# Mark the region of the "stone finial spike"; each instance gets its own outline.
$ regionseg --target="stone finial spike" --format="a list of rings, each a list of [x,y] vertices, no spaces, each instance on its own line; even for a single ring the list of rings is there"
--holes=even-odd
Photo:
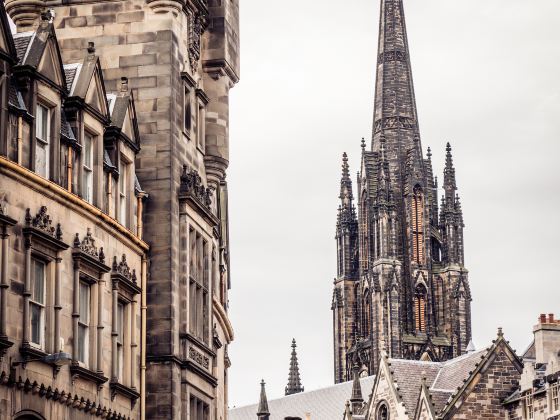
[[[472,353],[476,351],[476,348],[472,339],[471,339],[468,344],[467,348],[466,349],[466,353]]]
[[[430,160],[431,162],[432,154],[431,149],[429,146],[427,149],[427,156],[428,160]]]
[[[362,151],[365,151],[366,144],[365,139],[363,136],[361,140],[361,145]]]
[[[498,329],[497,336],[498,338],[502,338],[504,336],[502,327],[499,327]]]
[[[260,398],[258,407],[257,416],[259,420],[269,420],[270,413],[269,410],[266,392],[264,379],[262,380],[261,381],[261,385]]]
[[[96,50],[94,42],[90,41],[88,43],[87,51],[89,55],[94,55]]]
[[[356,414],[363,404],[364,400],[363,399],[360,381],[360,377],[359,373],[360,369],[356,359],[353,366],[353,381],[352,394],[350,400],[352,404],[352,411]]]
[[[297,346],[294,338],[291,345],[292,349],[291,355],[289,372],[288,383],[285,389],[285,395],[290,395],[302,392],[304,391],[304,387],[301,384],[296,348]]]

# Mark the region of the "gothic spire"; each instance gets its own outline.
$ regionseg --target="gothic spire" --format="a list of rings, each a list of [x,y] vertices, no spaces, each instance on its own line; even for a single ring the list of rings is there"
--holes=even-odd
[[[257,416],[258,420],[269,420],[270,414],[267,399],[264,380],[262,380],[261,383],[260,399],[258,407]]]
[[[360,381],[359,372],[359,365],[356,363],[354,363],[353,370],[353,382],[352,395],[350,399],[352,406],[352,412],[356,414],[363,405],[363,399]]]
[[[388,152],[393,159],[397,159],[400,152],[420,145],[416,106],[409,52],[403,4],[403,0],[381,0],[380,20],[377,62],[377,78],[374,109],[374,124],[372,150],[379,150],[381,133],[386,133]]]
[[[456,185],[455,170],[453,163],[452,153],[452,149],[450,143],[447,143],[446,150],[446,159],[444,171],[444,182],[443,186],[445,198],[446,203],[449,208],[453,208],[455,203],[455,198],[457,187]]]
[[[285,395],[291,395],[297,393],[303,392],[304,388],[301,384],[296,348],[297,347],[295,339],[293,338],[291,348],[292,346],[289,374],[288,380],[288,384],[285,389]]]
[[[350,176],[348,161],[348,157],[345,151],[343,154],[342,166],[341,188],[339,197],[341,200],[343,205],[350,205],[353,199],[352,186],[352,182]]]

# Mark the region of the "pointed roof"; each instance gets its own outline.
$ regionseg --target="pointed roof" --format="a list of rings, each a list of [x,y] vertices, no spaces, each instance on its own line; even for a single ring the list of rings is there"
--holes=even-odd
[[[382,0],[381,5],[377,65],[377,78],[374,109],[374,129],[372,150],[379,150],[380,137],[383,132],[393,130],[408,130],[411,134],[405,138],[404,150],[414,147],[414,134],[418,134],[418,126],[416,105],[406,28],[403,4],[403,0]]]
[[[3,58],[9,61],[13,64],[17,61],[17,54],[9,22],[3,1],[0,1],[0,58]]]
[[[290,395],[302,392],[304,391],[304,387],[301,384],[297,355],[296,348],[297,346],[294,338],[291,345],[292,349],[290,363],[289,375],[288,380],[288,384],[285,389],[285,395]]]
[[[350,400],[352,407],[352,412],[357,415],[361,409],[363,405],[364,399],[363,399],[359,373],[360,371],[357,361],[355,361],[353,368],[353,379],[352,394]]]
[[[265,383],[262,379],[261,384],[260,398],[257,412],[257,416],[260,418],[261,417],[270,415],[267,398],[266,394]]]
[[[106,131],[106,135],[121,135],[127,143],[136,151],[140,151],[140,136],[138,127],[134,102],[134,97],[132,91],[129,91],[128,84],[128,79],[122,76],[118,93],[111,93],[106,95],[111,122],[110,126]]]
[[[346,152],[343,153],[342,164],[341,189],[339,197],[343,204],[349,204],[353,199],[352,186],[352,182],[350,176],[349,170],[348,157]]]
[[[46,81],[61,91],[66,93],[66,78],[58,41],[56,35],[50,12],[46,12],[41,14],[41,21],[36,32],[27,32],[19,33],[14,35],[14,41],[19,61],[19,66],[26,66],[33,69]]]
[[[443,188],[444,190],[446,203],[448,207],[454,206],[457,187],[456,186],[455,170],[453,162],[452,149],[449,141],[446,146],[446,159],[444,171],[444,181]]]

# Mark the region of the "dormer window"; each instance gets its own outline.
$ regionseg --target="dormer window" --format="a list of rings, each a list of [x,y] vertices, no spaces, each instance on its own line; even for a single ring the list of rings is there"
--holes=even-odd
[[[49,162],[50,158],[50,125],[49,123],[51,110],[41,104],[37,104],[36,115],[36,137],[35,160],[35,172],[40,175],[48,179],[50,175],[50,166]]]
[[[83,147],[83,158],[82,162],[83,170],[83,181],[82,186],[83,190],[82,193],[84,200],[90,203],[93,203],[93,187],[94,183],[93,170],[93,160],[94,140],[93,136],[86,132],[84,136]]]

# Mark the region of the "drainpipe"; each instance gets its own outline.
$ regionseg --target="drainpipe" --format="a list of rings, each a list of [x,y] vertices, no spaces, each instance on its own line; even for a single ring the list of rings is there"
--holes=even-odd
[[[142,257],[141,270],[141,357],[140,397],[140,420],[145,420],[146,416],[146,408],[145,404],[146,396],[146,332],[147,331],[146,326],[147,302],[146,296],[147,278],[147,257],[145,253]]]

